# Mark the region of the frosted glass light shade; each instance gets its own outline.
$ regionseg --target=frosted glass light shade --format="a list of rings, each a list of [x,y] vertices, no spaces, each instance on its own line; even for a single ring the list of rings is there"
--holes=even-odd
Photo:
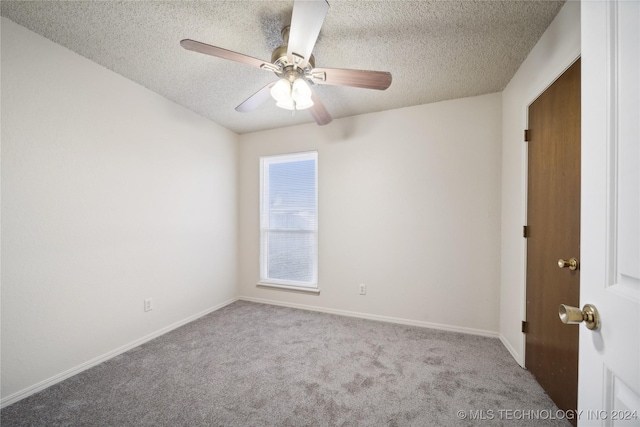
[[[290,82],[286,79],[282,78],[276,82],[276,84],[272,87],[270,92],[272,96],[276,101],[281,102],[286,102],[291,100],[291,86]]]
[[[302,78],[298,78],[294,80],[293,85],[289,80],[282,78],[276,82],[274,86],[271,89],[271,95],[277,102],[278,107],[289,110],[301,110],[313,106],[313,102],[311,98],[312,92],[306,81]]]
[[[293,83],[292,87],[291,96],[296,103],[300,103],[311,98],[311,90],[306,82],[301,78],[297,78]]]
[[[311,99],[312,92],[305,80],[301,78],[297,78],[294,82],[292,86],[292,90],[291,95],[296,104],[296,109],[300,110],[308,108],[314,105]]]
[[[295,110],[297,105],[296,105],[293,100],[294,99],[289,98],[289,99],[277,102],[276,105],[277,106],[281,108],[289,110]]]

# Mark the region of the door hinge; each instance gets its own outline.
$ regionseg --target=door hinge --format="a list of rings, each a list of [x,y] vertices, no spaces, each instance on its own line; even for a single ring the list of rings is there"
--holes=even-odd
[[[528,238],[529,236],[529,230],[528,226],[524,225],[526,226],[523,226],[523,236],[524,238]]]
[[[527,333],[528,331],[528,322],[526,321],[522,321],[521,324],[521,332],[523,333]]]
[[[528,129],[527,129],[525,130],[524,131],[524,141],[527,142],[529,141],[530,133]]]

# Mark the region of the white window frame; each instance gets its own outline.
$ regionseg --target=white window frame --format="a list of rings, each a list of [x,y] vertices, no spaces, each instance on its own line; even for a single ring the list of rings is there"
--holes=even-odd
[[[309,152],[304,152],[260,157],[260,273],[260,280],[257,285],[261,286],[289,289],[319,293],[318,286],[318,151],[311,151]],[[273,164],[294,162],[307,160],[315,160],[315,195],[316,217],[315,230],[300,230],[301,233],[309,233],[313,235],[313,241],[315,257],[312,275],[312,282],[306,282],[269,278],[268,275],[268,263],[267,236],[269,232],[276,231],[285,231],[290,232],[296,230],[286,229],[271,229],[267,227],[269,215],[269,189],[267,184],[269,183],[269,165]]]

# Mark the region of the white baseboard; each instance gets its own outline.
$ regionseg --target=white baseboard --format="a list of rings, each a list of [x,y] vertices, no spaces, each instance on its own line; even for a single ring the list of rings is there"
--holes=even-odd
[[[518,353],[513,347],[509,341],[501,334],[500,333],[499,338],[502,343],[512,356],[521,367],[525,368],[524,361],[521,354]]]
[[[0,408],[3,408],[66,379],[92,367],[104,362],[131,349],[141,345],[168,332],[224,307],[238,300],[238,298],[233,298],[229,300],[188,317],[131,342],[123,346],[106,353],[40,382],[35,384],[4,398],[0,402]]]
[[[441,330],[494,338],[499,338],[498,332],[471,328],[434,323],[387,316],[370,314],[357,312],[313,306],[300,304],[288,303],[277,301],[258,298],[239,296],[239,300],[287,307],[326,313],[386,322]]]
[[[378,321],[414,326],[487,337],[498,338],[518,363],[523,366],[519,355],[502,335],[493,331],[441,324],[394,317],[335,309],[299,304],[281,302],[272,300],[248,297],[236,297],[181,320],[111,351],[26,388],[2,399],[0,403],[0,408],[7,406],[77,374],[110,359],[131,349],[141,345],[168,332],[224,307],[238,300],[274,305],[340,315]]]

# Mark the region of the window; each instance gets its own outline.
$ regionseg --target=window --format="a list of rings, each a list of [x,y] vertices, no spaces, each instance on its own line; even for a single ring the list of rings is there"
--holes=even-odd
[[[317,290],[317,152],[309,152],[265,157],[261,158],[260,170],[261,174],[260,217],[261,246],[260,253],[260,284]]]

